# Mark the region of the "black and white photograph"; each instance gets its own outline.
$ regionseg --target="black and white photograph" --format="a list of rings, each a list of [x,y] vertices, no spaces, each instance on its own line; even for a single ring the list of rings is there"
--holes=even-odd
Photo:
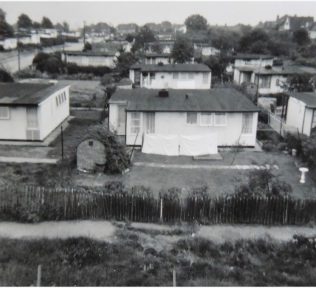
[[[0,286],[18,287],[25,286],[137,287],[302,286],[316,287],[316,1],[49,1],[0,1]]]

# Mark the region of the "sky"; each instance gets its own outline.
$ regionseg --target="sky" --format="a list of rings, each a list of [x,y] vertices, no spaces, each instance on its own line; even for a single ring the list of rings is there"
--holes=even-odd
[[[188,16],[195,14],[199,14],[205,17],[211,25],[234,25],[240,23],[252,25],[256,25],[261,21],[268,21],[275,20],[278,14],[281,16],[285,14],[304,16],[314,16],[316,21],[316,2],[312,1],[307,2],[303,1],[268,1],[264,2],[254,1],[241,2],[235,1],[231,2],[221,1],[216,2],[206,1],[201,2],[195,1],[179,1],[173,2],[165,1],[161,2],[151,1],[144,1],[140,2],[132,1],[109,1],[99,2],[75,1],[71,2],[65,1],[40,1],[36,2],[26,1],[21,2],[7,1],[7,2],[0,0],[0,6],[7,14],[6,19],[11,24],[16,23],[18,16],[22,13],[26,13],[34,21],[40,21],[43,16],[49,17],[53,23],[67,21],[72,29],[76,29],[83,26],[84,20],[88,24],[100,22],[105,22],[115,26],[121,23],[128,23],[133,22],[139,25],[143,25],[148,22],[159,22],[167,20],[173,23],[182,24]]]

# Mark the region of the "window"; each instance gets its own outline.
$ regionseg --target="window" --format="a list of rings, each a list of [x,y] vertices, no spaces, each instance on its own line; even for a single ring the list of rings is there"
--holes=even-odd
[[[187,124],[197,124],[197,113],[195,112],[187,112],[187,118],[186,120]]]
[[[200,118],[200,125],[205,126],[209,126],[213,125],[213,117],[212,113],[201,113]]]
[[[214,125],[217,126],[225,126],[226,124],[226,113],[215,113],[215,119],[214,123],[215,121]]]
[[[155,73],[151,72],[150,75],[151,80],[155,79]]]
[[[253,119],[253,114],[251,113],[246,113],[242,114],[242,134],[250,134],[252,133]]]
[[[208,73],[203,73],[203,83],[206,84],[208,83],[208,77],[209,79],[208,75],[209,77]]]
[[[5,120],[10,118],[10,112],[9,107],[0,107],[0,118],[1,120]]]
[[[37,108],[36,108],[31,107],[26,109],[27,123],[27,128],[30,129],[37,129],[38,127],[38,121]]]
[[[174,72],[173,75],[173,79],[178,79],[179,77],[179,73],[178,72]]]
[[[192,80],[193,78],[194,80],[194,74],[192,73],[188,73],[188,78]]]
[[[132,112],[131,115],[131,133],[134,134],[138,134],[140,131],[140,126],[141,122],[140,117],[141,119],[141,114],[138,112]]]
[[[180,73],[180,79],[184,79],[182,80],[187,79],[187,73]]]
[[[259,88],[270,88],[271,86],[271,77],[269,76],[263,76],[262,78],[259,86],[261,87]]]
[[[280,86],[280,79],[276,79],[276,86]]]

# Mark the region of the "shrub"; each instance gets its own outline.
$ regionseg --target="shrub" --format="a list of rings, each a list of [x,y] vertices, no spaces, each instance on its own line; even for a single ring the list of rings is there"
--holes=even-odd
[[[275,152],[277,150],[277,146],[273,143],[270,141],[266,141],[268,142],[263,143],[262,148],[264,151],[269,152]]]
[[[300,135],[296,135],[289,133],[287,133],[284,139],[287,144],[289,150],[296,149],[297,153],[297,155],[301,155],[302,153],[302,140]]]
[[[109,67],[103,66],[78,66],[77,64],[73,63],[68,63],[66,66],[68,74],[72,75],[73,74],[77,74],[81,73],[90,74],[97,76],[102,76],[106,74],[111,72],[111,70]]]
[[[14,80],[10,73],[3,69],[0,69],[0,82],[14,82]]]
[[[258,117],[258,121],[260,122],[264,122],[262,123],[268,124],[268,113],[265,111],[260,111]]]

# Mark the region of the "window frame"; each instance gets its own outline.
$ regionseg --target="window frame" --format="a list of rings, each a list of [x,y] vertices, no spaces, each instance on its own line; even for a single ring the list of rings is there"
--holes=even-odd
[[[142,119],[141,112],[131,112],[131,116],[130,129],[130,134],[132,135],[136,135],[140,133],[141,131],[141,121]],[[133,115],[135,116],[137,113],[139,116],[139,118],[137,119],[133,119]],[[134,125],[136,124],[132,122],[134,121],[138,121],[139,123],[138,125]],[[135,132],[132,130],[136,128],[138,128],[138,130],[139,131]]]
[[[242,127],[241,134],[244,135],[249,135],[253,134],[253,113],[242,113],[242,125],[241,129]],[[250,125],[251,129],[250,127],[251,131],[250,132],[246,131],[245,133],[244,128],[244,120],[247,115],[248,119],[248,122],[251,117],[251,127]]]
[[[190,126],[194,125],[198,125],[199,124],[198,113],[196,112],[186,112],[186,124]],[[194,123],[190,123],[188,122],[189,116],[188,118],[189,114],[192,114],[190,115],[195,114],[196,116],[196,122]]]
[[[215,112],[214,115],[214,126],[219,126],[217,127],[223,126],[227,126],[227,113],[223,112]],[[218,114],[220,114],[224,116],[224,123],[222,124],[217,124],[216,121],[217,117],[215,116]]]
[[[213,113],[207,112],[201,112],[199,116],[199,120],[200,126],[213,126],[214,124],[214,117]],[[204,115],[209,115],[211,120],[210,123],[204,123],[202,122],[203,116]]]
[[[11,115],[10,111],[10,107],[6,106],[0,106],[0,109],[5,109],[7,112],[7,117],[1,117],[0,115],[0,120],[8,120],[12,117],[10,117]],[[1,112],[0,114],[1,116]]]

